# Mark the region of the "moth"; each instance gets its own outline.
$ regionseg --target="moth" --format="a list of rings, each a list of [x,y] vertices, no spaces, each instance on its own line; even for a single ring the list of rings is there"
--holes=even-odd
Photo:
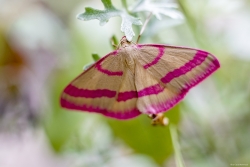
[[[64,90],[61,96],[60,102],[62,107],[69,109],[100,113],[108,117],[125,120],[133,118],[141,114],[147,114],[153,119],[153,123],[157,123],[164,124],[162,113],[169,110],[182,100],[188,91],[215,71],[220,67],[219,61],[211,54],[205,51],[191,48],[157,44],[136,44],[127,40],[124,36],[120,41],[119,47],[114,51],[106,55],[91,66],[71,82]]]

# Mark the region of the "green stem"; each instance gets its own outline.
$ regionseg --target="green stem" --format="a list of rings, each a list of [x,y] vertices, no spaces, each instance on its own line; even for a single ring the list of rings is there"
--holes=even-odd
[[[137,39],[136,43],[138,43],[140,38],[146,27],[148,23],[152,16],[152,13],[150,13],[144,23],[142,27],[139,35]]]
[[[180,7],[183,13],[184,14],[187,21],[187,23],[191,32],[192,32],[193,36],[198,43],[199,46],[200,44],[200,47],[205,48],[207,46],[202,39],[206,39],[205,35],[204,34],[204,33],[198,31],[200,30],[197,30],[197,26],[195,25],[200,24],[202,23],[197,23],[197,21],[196,20],[188,10],[186,6],[187,6],[184,1],[185,0],[177,0]]]
[[[170,124],[169,126],[170,130],[170,133],[174,149],[175,154],[176,166],[179,167],[185,167],[181,152],[180,145],[179,146],[177,131],[175,125]]]
[[[127,0],[121,0],[122,2],[123,7],[125,8],[126,12],[130,14],[129,10],[128,9]]]

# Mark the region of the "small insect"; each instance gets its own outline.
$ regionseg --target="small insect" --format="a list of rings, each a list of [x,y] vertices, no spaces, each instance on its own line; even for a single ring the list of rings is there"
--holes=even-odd
[[[168,125],[169,121],[167,117],[166,116],[165,118],[163,113],[160,113],[156,114],[152,114],[148,115],[150,119],[151,118],[152,119],[151,124],[154,125],[162,125],[163,126]]]
[[[91,66],[70,83],[64,90],[61,96],[61,106],[69,109],[100,113],[106,116],[118,119],[130,119],[142,114],[147,114],[152,118],[153,124],[165,124],[166,122],[162,113],[170,109],[183,99],[188,91],[220,67],[219,63],[215,56],[205,51],[184,47],[173,46],[157,44],[137,44],[130,42],[124,36],[120,42],[118,49],[106,55]]]

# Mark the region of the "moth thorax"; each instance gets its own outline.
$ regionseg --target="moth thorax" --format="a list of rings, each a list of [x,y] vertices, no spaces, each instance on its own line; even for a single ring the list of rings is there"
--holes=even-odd
[[[129,68],[133,74],[134,72],[135,74],[135,62],[134,58],[130,55],[127,55],[125,58],[125,60],[127,68]]]
[[[135,64],[134,60],[132,56],[128,55],[128,57],[127,55],[125,60],[128,65],[130,65],[130,66]]]

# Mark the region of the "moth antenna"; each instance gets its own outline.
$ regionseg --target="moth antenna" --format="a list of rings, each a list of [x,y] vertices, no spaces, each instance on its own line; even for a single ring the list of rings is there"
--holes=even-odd
[[[142,27],[139,35],[137,39],[136,44],[138,44],[140,38],[146,27],[148,23],[151,18],[152,14],[152,13],[151,11],[144,23]]]

